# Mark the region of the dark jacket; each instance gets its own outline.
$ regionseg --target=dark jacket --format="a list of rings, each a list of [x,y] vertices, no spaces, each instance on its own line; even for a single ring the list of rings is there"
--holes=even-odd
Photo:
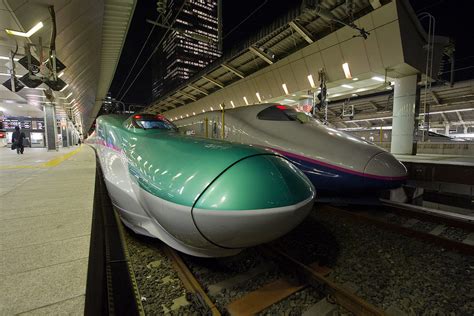
[[[25,134],[23,132],[19,131],[14,131],[12,135],[12,143],[14,143],[20,146],[24,145],[23,144],[23,141],[25,137]]]

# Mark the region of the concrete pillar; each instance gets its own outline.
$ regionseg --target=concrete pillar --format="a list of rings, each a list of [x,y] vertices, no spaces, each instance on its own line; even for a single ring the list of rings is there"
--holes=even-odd
[[[67,122],[65,119],[61,119],[61,125],[60,123],[61,128],[62,142],[62,147],[67,148],[68,146],[68,137],[67,126]]]
[[[416,139],[413,137],[417,127],[417,121],[414,119],[418,116],[420,101],[420,91],[417,84],[420,78],[419,75],[414,75],[396,79],[395,80],[393,106],[391,153],[396,154],[403,154],[412,155],[416,154]]]
[[[72,124],[69,120],[67,126],[68,141],[68,145],[70,146],[74,146],[74,141],[72,135],[72,126],[71,126]]]
[[[48,150],[48,151],[57,150],[58,150],[57,145],[57,132],[56,113],[54,105],[53,106],[49,105],[45,105],[43,106],[44,116],[45,132],[46,146]]]

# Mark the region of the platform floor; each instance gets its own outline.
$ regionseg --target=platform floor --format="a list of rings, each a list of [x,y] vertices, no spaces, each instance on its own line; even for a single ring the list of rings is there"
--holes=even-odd
[[[44,149],[25,148],[25,154],[19,155],[8,148],[0,148],[0,284],[0,315],[28,314],[41,315],[61,314],[66,315],[83,315],[92,214],[95,174],[95,156],[93,150],[88,146],[64,148],[57,152],[48,152]]]
[[[422,154],[418,154],[416,155],[395,155],[396,158],[403,162],[416,162],[420,163],[441,164],[455,165],[468,166],[474,166],[474,156],[449,155]]]

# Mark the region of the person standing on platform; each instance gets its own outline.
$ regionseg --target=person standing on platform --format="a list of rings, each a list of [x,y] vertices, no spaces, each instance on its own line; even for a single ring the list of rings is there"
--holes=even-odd
[[[25,135],[24,133],[20,131],[20,127],[19,126],[15,126],[15,130],[12,135],[12,147],[14,144],[15,148],[16,146],[17,154],[23,154],[24,150],[23,140],[25,139]]]

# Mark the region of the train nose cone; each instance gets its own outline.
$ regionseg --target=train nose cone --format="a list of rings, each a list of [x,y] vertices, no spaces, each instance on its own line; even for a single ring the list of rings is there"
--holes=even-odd
[[[387,152],[381,152],[376,155],[370,159],[365,168],[364,174],[367,178],[378,181],[381,189],[386,189],[399,187],[406,179],[407,175],[407,170],[403,164],[399,161],[391,154]]]
[[[196,226],[203,236],[212,243],[221,247],[234,248],[240,248],[247,247],[270,241],[287,233],[302,221],[311,210],[315,193],[314,188],[304,174],[286,160],[280,157],[272,155],[257,155],[246,158],[231,166],[213,182],[199,198],[193,209],[192,214]]]

